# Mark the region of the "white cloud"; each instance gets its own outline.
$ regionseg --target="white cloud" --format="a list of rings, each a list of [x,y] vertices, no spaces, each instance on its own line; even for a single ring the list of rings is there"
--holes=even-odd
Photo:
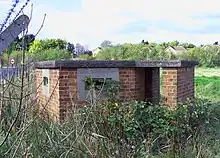
[[[217,11],[219,11],[218,2],[217,0],[192,0],[164,0],[134,0],[136,1],[128,0],[104,0],[106,1],[100,0],[83,0],[84,8],[88,12],[92,12],[100,15],[108,13],[133,12],[140,17],[142,17],[148,19],[156,20],[157,19],[168,19],[177,20],[183,18],[185,18],[192,15],[202,13],[214,13]]]
[[[156,38],[162,41],[169,41],[178,40],[182,42],[191,42],[197,45],[199,45],[205,43],[212,43],[217,40],[220,40],[219,37],[219,35],[211,34],[195,34],[179,32],[178,33],[160,29],[154,29],[152,28],[150,32],[151,32],[148,37],[149,37],[149,39],[154,41]],[[160,38],[157,38],[158,37]]]
[[[137,0],[133,1],[123,0],[113,0],[109,1],[97,0],[89,1],[91,0],[84,0],[85,6],[87,7],[83,8],[88,11],[88,12],[92,10],[101,16],[106,14],[106,12],[113,14],[118,14],[123,12],[127,13],[129,12],[135,14],[137,19],[148,20],[168,20],[181,25],[187,28],[196,28],[200,27],[209,23],[208,19],[193,19],[192,16],[199,15],[214,14],[219,12],[218,1],[216,0],[193,0],[195,1],[188,0],[182,1],[184,0]],[[160,40],[161,41],[179,40],[182,41],[189,41],[193,42],[197,44],[204,43],[211,43],[215,40],[217,40],[219,35],[209,34],[197,34],[183,33],[181,32],[177,33],[170,31],[160,29],[152,28],[150,27],[149,31],[145,33],[139,33],[124,35],[112,35],[116,39],[121,42],[125,41],[128,42],[139,42],[142,38],[154,41]],[[131,21],[136,19],[128,19]],[[128,20],[125,21],[128,22]]]
[[[219,12],[218,1],[216,0],[176,0],[109,0],[82,0],[82,9],[78,12],[67,12],[55,9],[50,6],[40,4],[35,0],[34,5],[33,19],[30,25],[30,32],[35,33],[40,26],[45,12],[47,15],[46,20],[42,30],[39,35],[39,38],[44,37],[64,38],[65,39],[75,43],[78,42],[85,44],[89,44],[90,46],[94,47],[101,43],[105,39],[111,40],[115,42],[138,42],[143,39],[151,41],[167,41],[171,40],[190,41],[197,43],[212,43],[217,39],[219,35],[190,34],[181,32],[177,33],[165,30],[150,27],[148,32],[128,34],[115,34],[116,30],[122,29],[131,22],[135,22],[137,20],[160,20],[171,21],[181,25],[184,27],[193,28],[197,28],[210,22],[206,19],[192,19],[191,16],[198,15],[214,14]],[[130,13],[134,16],[125,16],[126,13]],[[27,8],[26,13],[30,12],[29,8]]]
[[[0,18],[1,22],[0,20],[1,23],[5,16],[6,18],[7,14],[7,13],[10,7],[11,1],[9,0],[0,0]]]
[[[211,34],[196,34],[186,33],[178,32],[180,33],[168,31],[167,30],[151,28],[149,31],[150,33],[145,34],[141,33],[135,33],[127,35],[123,34],[124,35],[117,35],[117,42],[126,43],[140,43],[142,39],[148,40],[150,42],[157,42],[155,41],[167,42],[177,40],[181,42],[191,42],[195,44],[196,45],[204,44],[208,43],[211,44],[216,41],[220,41],[219,35]]]
[[[5,5],[11,4],[12,1],[10,0],[0,0],[0,4],[3,5],[4,5],[7,4]]]
[[[34,4],[33,19],[30,25],[30,32],[36,32],[38,27],[39,27],[43,17],[43,14],[46,13],[47,14],[45,23],[43,28],[39,35],[40,38],[45,35],[49,35],[51,37],[57,37],[65,39],[75,43],[78,42],[85,44],[96,45],[101,43],[105,39],[110,39],[114,40],[114,34],[113,37],[111,32],[125,25],[133,19],[120,16],[115,12],[106,11],[101,9],[98,11],[94,11],[95,8],[91,8],[90,3],[85,4],[80,12],[67,12],[55,10],[44,5]]]

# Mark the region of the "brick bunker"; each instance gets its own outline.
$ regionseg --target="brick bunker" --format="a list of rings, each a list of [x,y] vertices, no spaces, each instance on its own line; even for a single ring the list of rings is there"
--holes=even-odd
[[[194,69],[198,62],[196,61],[185,61],[181,60],[167,61],[129,61],[125,60],[121,61],[115,60],[106,61],[94,60],[89,61],[87,60],[62,60],[60,61],[48,61],[36,63],[36,77],[38,101],[41,106],[45,105],[46,109],[53,120],[63,120],[66,114],[67,106],[79,103],[86,100],[86,98],[88,91],[85,87],[84,77],[89,76],[93,78],[108,78],[122,82],[121,83],[121,88],[119,94],[119,100],[125,101],[130,100],[147,100],[155,104],[159,102],[160,98],[160,69],[162,68],[163,73],[162,86],[162,95],[165,101],[165,104],[171,108],[176,106],[178,101],[184,101],[187,99],[194,100]]]

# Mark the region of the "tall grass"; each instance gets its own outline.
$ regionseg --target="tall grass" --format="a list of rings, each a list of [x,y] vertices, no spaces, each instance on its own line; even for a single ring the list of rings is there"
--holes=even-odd
[[[210,100],[214,102],[215,101],[220,101],[220,77],[218,76],[209,77],[205,76],[197,76],[195,79],[195,92],[197,93],[195,93],[197,97],[201,98],[205,98]]]
[[[0,148],[0,157],[58,157],[117,157],[125,158],[136,157],[140,158],[149,157],[155,158],[170,157],[179,157],[192,158],[196,157],[211,158],[220,156],[220,105],[218,101],[219,87],[219,77],[205,77],[197,76],[195,82],[197,99],[194,104],[180,104],[176,111],[170,111],[161,103],[158,105],[154,105],[144,102],[133,101],[120,103],[111,100],[104,102],[97,102],[74,110],[74,114],[70,109],[68,112],[68,119],[63,123],[56,123],[45,120],[40,117],[35,98],[28,96],[22,104],[22,111],[17,122],[10,132],[8,139]],[[4,109],[4,115],[2,123],[1,121],[0,141],[2,141],[17,111],[16,100],[11,97]],[[7,94],[19,94],[19,88],[16,88],[12,85],[19,85],[20,79],[12,81],[11,87]],[[25,84],[34,82],[27,80],[28,76],[25,76]],[[29,94],[28,89],[23,89]]]
[[[177,111],[171,111],[162,106],[155,106],[142,102],[130,102],[117,104],[108,102],[91,106],[84,107],[75,111],[75,114],[70,117],[64,124],[58,124],[44,120],[39,118],[32,123],[22,134],[22,140],[19,132],[11,133],[10,138],[6,144],[0,148],[0,156],[12,157],[16,150],[15,157],[22,157],[24,154],[30,157],[114,157],[144,157],[148,156],[153,157],[213,157],[217,156],[220,152],[219,132],[217,128],[219,128],[220,109],[219,105],[204,101],[198,100],[193,107],[193,111],[191,114],[188,110],[189,106],[185,105],[180,107]]]

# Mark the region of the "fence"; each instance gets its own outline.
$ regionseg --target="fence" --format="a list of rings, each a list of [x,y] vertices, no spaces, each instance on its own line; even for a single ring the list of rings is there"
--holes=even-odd
[[[8,79],[12,77],[21,77],[22,73],[22,67],[20,66],[16,66],[18,67],[4,67],[0,69],[0,80]],[[30,71],[33,67],[32,68],[33,64],[32,63],[27,65],[24,67],[24,72],[25,74],[23,75],[27,75],[28,71],[29,73]]]
[[[7,79],[13,77],[11,76],[18,77],[20,76],[22,71],[21,72],[21,68],[17,67],[3,67],[5,68],[1,68],[0,71],[0,78],[1,80],[6,78]]]

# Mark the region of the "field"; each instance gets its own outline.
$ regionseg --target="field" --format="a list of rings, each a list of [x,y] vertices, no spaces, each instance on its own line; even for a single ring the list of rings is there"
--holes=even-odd
[[[198,76],[205,76],[210,77],[215,76],[220,77],[220,68],[196,68],[195,71],[195,75]]]
[[[105,158],[110,157],[133,158],[209,158],[220,157],[220,72],[220,68],[197,68],[195,71],[195,89],[196,101],[194,105],[189,104],[182,106],[175,111],[171,111],[160,105],[156,105],[152,106],[143,102],[135,102],[121,103],[109,102],[91,105],[78,110],[74,109],[74,115],[70,115],[70,119],[63,124],[56,124],[39,118],[32,122],[32,117],[24,119],[20,119],[21,124],[17,124],[13,131],[10,134],[9,138],[3,146],[0,146],[0,157],[43,157],[47,158],[52,157],[101,157]],[[0,129],[0,142],[10,126],[2,124]],[[27,125],[28,121],[33,123]],[[24,129],[25,132],[19,132]]]
[[[195,93],[196,97],[198,97],[208,99],[212,101],[220,101],[220,68],[197,68],[195,71]]]

